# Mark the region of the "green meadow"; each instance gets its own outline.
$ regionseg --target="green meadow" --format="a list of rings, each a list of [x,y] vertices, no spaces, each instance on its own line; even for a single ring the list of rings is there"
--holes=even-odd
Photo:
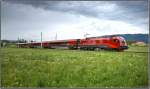
[[[123,52],[103,51],[92,51],[74,50],[52,49],[41,49],[19,48],[1,48],[1,59],[2,57],[1,64],[2,69],[1,72],[1,80],[2,78],[1,85],[3,87],[147,87],[148,85],[148,47],[139,47],[131,46],[129,49]]]

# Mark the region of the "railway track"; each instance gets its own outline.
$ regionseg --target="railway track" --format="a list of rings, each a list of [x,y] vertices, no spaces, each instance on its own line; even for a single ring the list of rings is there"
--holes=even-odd
[[[125,51],[123,52],[132,53],[148,53],[150,52],[146,52],[134,51]]]

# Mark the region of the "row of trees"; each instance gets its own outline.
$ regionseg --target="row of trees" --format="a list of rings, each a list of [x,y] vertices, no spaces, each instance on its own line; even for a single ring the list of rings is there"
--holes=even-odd
[[[24,43],[33,42],[37,42],[33,40],[26,41],[28,40],[23,39],[19,39],[17,40],[1,40],[1,47],[5,47],[14,45],[15,47],[16,43]]]

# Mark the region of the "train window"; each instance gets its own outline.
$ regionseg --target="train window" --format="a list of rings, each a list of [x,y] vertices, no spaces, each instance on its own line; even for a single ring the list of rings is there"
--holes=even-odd
[[[98,40],[96,40],[96,43],[100,43],[100,41]]]
[[[122,43],[125,44],[125,41],[123,39]]]
[[[104,43],[107,43],[107,40],[103,40]]]
[[[86,43],[86,41],[84,40],[82,41],[80,42],[82,43]]]
[[[114,38],[113,42],[118,43],[119,43],[119,40],[115,39]]]

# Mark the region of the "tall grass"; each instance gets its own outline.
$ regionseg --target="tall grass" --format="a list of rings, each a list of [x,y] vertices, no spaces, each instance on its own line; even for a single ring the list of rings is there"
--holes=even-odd
[[[12,48],[3,48],[2,51],[2,58],[3,56],[2,65],[2,87],[144,87],[148,86],[148,53],[144,53],[124,52],[118,52],[104,51],[100,52],[94,51],[89,51],[69,50],[47,49],[34,49]],[[147,47],[140,48],[138,47],[134,47],[130,49],[132,49],[136,50],[140,49],[144,51],[146,51]]]

